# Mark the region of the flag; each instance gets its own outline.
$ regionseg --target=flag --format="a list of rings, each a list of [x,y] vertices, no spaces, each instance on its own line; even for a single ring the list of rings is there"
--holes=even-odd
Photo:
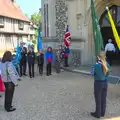
[[[40,32],[40,29],[38,29],[38,38],[37,45],[38,53],[41,49],[42,51],[42,40]]]
[[[70,30],[69,32],[69,27],[67,25],[66,32],[64,38],[64,44],[68,49],[71,44],[71,40],[70,42],[71,37]]]
[[[17,47],[16,53],[15,60],[17,64],[20,64],[20,60],[22,56],[21,55],[21,49],[19,45]]]
[[[96,14],[96,10],[95,9],[93,0],[91,0],[91,9],[92,23],[93,31],[94,41],[95,51],[95,55],[98,56],[98,55],[103,48],[104,48],[103,45],[103,40],[100,29],[98,18]]]
[[[107,6],[106,8],[108,15],[111,25],[114,37],[116,42],[119,49],[120,51],[120,37],[119,36],[116,28],[112,17],[108,8]]]

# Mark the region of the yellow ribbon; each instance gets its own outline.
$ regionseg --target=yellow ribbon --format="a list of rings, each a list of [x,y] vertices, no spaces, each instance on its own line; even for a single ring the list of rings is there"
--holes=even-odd
[[[106,7],[107,13],[108,11],[108,16],[110,21],[113,33],[115,40],[120,51],[120,37],[119,36],[116,28],[112,17],[108,7]]]

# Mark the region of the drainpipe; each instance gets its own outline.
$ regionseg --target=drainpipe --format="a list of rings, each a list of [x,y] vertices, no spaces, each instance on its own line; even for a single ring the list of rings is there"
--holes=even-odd
[[[84,24],[86,27],[87,22],[86,24],[86,17],[87,5],[87,0],[84,0]]]

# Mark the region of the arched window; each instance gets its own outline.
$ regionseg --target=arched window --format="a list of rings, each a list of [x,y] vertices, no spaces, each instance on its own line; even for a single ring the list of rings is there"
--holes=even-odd
[[[115,24],[117,27],[120,26],[120,6],[112,5],[114,6],[112,6],[109,8],[112,16]],[[103,27],[110,27],[111,26],[109,20],[107,13],[107,11],[104,11],[106,12],[102,12],[104,13],[102,14],[99,22],[100,22],[101,29]]]

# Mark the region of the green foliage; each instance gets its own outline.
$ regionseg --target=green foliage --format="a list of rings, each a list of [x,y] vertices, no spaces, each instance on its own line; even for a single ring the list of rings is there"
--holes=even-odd
[[[38,42],[36,40],[32,40],[32,42],[34,45]]]
[[[41,28],[42,24],[42,20],[41,15],[40,13],[35,13],[31,15],[31,19],[32,23],[36,25]]]
[[[38,29],[36,29],[35,33],[36,39],[38,36]]]

